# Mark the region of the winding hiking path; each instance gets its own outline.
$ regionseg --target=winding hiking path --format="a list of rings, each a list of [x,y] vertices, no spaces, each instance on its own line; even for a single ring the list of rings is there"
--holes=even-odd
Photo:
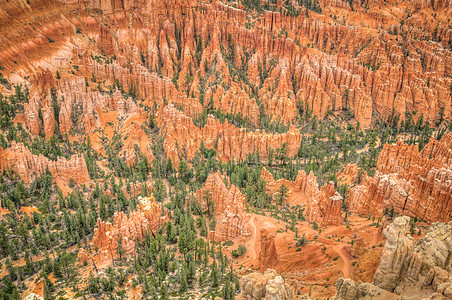
[[[339,244],[334,246],[333,247],[333,251],[334,251],[340,256],[344,263],[344,265],[342,269],[344,279],[345,278],[351,278],[350,275],[351,273],[352,275],[352,269],[351,260],[348,253],[344,248],[347,244]]]
[[[255,220],[255,216],[252,216],[252,217],[249,223],[253,228],[253,230],[250,247],[251,247],[252,253],[254,253],[253,259],[257,259],[258,256],[257,255],[255,247],[257,238],[257,228],[254,221]]]

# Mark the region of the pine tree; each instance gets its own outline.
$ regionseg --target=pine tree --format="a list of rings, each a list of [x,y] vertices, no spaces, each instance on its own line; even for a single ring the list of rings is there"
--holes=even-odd
[[[277,195],[277,199],[278,205],[283,205],[285,203],[288,196],[288,194],[289,190],[285,184],[282,184],[278,190]]]
[[[217,264],[215,260],[214,260],[211,266],[210,276],[211,284],[212,282],[212,287],[218,287],[219,283],[219,275],[217,267]]]
[[[126,252],[123,246],[123,244],[122,235],[120,234],[118,238],[117,246],[115,250],[116,250],[120,257],[120,260],[122,260],[122,257]]]
[[[186,263],[184,262],[181,267],[180,284],[180,292],[184,292],[187,291],[188,287],[188,283],[187,272],[188,274]]]
[[[52,297],[51,295],[53,291],[53,284],[47,276],[45,276],[44,279],[44,299],[52,299]]]
[[[231,300],[234,299],[234,294],[233,289],[231,285],[231,281],[230,280],[226,280],[223,288],[222,293],[223,299],[227,300]]]
[[[190,261],[190,263],[188,265],[188,277],[189,281],[193,284],[196,280],[196,266],[194,261]]]
[[[9,257],[7,257],[6,262],[6,269],[8,270],[9,278],[13,283],[17,278],[16,270],[14,266],[12,265],[11,260]]]
[[[30,253],[28,249],[27,249],[25,253],[26,269],[26,273],[30,275],[32,275],[34,270],[34,268],[31,257],[30,258]]]
[[[169,241],[172,244],[176,242],[177,240],[176,231],[172,222],[168,222],[167,225],[166,230],[168,243]]]
[[[160,287],[160,298],[161,300],[165,300],[168,299],[168,295],[167,288],[165,284],[162,284]]]

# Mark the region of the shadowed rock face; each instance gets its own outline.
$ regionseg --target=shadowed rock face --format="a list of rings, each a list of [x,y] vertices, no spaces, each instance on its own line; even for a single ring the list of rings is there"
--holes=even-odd
[[[379,156],[377,165],[378,170],[373,178],[364,177],[363,182],[350,191],[348,205],[351,212],[366,215],[370,213],[376,216],[382,216],[384,209],[392,209],[396,212],[417,217],[428,222],[441,221],[446,222],[452,220],[452,192],[450,182],[452,178],[452,173],[449,167],[452,161],[452,155],[450,150],[452,146],[452,134],[444,134],[440,142],[432,138],[422,151],[418,151],[415,145],[408,146],[400,141],[393,145],[386,144]]]
[[[422,293],[426,298],[435,297],[439,299],[449,299],[452,295],[452,265],[450,260],[452,252],[452,222],[446,223],[434,222],[429,228],[427,234],[416,242],[407,234],[409,227],[409,217],[403,216],[395,219],[383,232],[387,239],[380,263],[373,280],[373,284],[363,283],[356,283],[352,280],[340,278],[336,283],[336,299],[360,299],[360,294],[375,294],[376,292],[391,298],[398,298],[397,295],[405,296],[414,295]]]
[[[243,299],[250,300],[258,300],[263,299],[267,300],[274,299],[286,300],[293,299],[293,292],[290,286],[284,282],[284,279],[273,270],[268,268],[264,273],[256,272],[243,276],[240,283],[241,287],[241,295]]]

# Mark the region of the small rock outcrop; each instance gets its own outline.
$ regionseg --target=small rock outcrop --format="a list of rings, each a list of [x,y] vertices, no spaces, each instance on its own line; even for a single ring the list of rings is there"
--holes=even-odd
[[[82,249],[79,250],[77,257],[80,263],[82,264],[86,261],[88,260],[88,254],[86,250],[82,248]]]
[[[269,300],[286,300],[293,299],[293,291],[291,287],[287,284],[281,276],[277,274],[275,270],[267,269],[264,273],[256,272],[243,276],[240,283],[241,287],[241,293],[242,299],[249,300],[258,300],[262,299]]]
[[[358,258],[363,255],[367,251],[363,238],[359,237],[360,238],[357,238],[352,247],[351,252],[352,256],[356,258]]]
[[[370,283],[365,283],[361,282],[357,283],[349,278],[345,278],[341,277],[335,282],[336,291],[335,300],[351,300],[364,299],[368,300],[375,299],[388,299],[393,294]]]
[[[336,176],[340,184],[350,184],[348,185],[358,182],[360,179],[360,175],[358,166],[356,164],[352,164],[348,163],[344,170],[336,172]]]
[[[276,234],[269,231],[261,227],[260,234],[260,240],[261,242],[259,255],[259,259],[261,266],[266,267],[273,266],[277,265],[278,261],[278,256],[275,242]]]
[[[316,189],[313,197],[309,199],[307,210],[307,214],[309,222],[316,222],[325,226],[330,225],[336,225],[340,224],[340,220],[342,203],[343,197],[334,189],[334,183],[330,182],[329,184],[322,186],[320,190]]]
[[[30,293],[29,295],[24,298],[24,300],[44,300],[44,298],[39,295],[38,295],[34,293]]]

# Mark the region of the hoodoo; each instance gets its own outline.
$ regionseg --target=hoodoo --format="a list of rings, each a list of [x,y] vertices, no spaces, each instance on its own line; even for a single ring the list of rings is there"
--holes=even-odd
[[[361,1],[327,0],[0,0],[0,300],[33,299],[168,299],[172,298],[259,299],[451,299],[452,143],[452,6],[450,0]]]

